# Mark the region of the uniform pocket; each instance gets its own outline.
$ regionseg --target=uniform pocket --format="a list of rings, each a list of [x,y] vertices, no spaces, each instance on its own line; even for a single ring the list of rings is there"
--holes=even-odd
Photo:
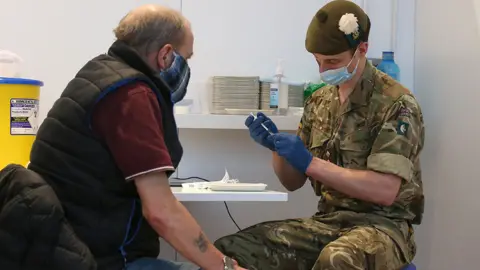
[[[372,138],[370,131],[366,128],[362,128],[349,133],[350,134],[346,134],[340,144],[340,148],[341,150],[352,151],[368,151],[371,147],[373,139]]]
[[[312,131],[309,148],[310,152],[316,157],[326,160],[330,160],[330,151],[329,147],[331,147],[331,141],[330,143],[331,135],[331,134],[320,130],[318,129],[313,129]]]
[[[339,146],[341,163],[343,167],[355,169],[363,169],[366,167],[367,159],[370,153],[373,140],[369,130],[365,128],[366,129],[362,129],[356,130],[344,136],[344,139],[341,141]]]
[[[330,134],[326,132],[317,129],[313,129],[312,132],[311,136],[310,149],[311,150],[320,148],[325,147],[328,142],[328,141],[330,138]]]

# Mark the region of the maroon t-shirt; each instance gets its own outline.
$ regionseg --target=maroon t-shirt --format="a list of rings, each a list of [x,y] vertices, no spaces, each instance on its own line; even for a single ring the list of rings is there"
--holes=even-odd
[[[93,131],[105,141],[117,165],[124,175],[125,179],[130,180],[143,174],[155,171],[175,171],[164,140],[161,110],[156,96],[147,84],[143,83],[133,83],[116,90],[105,97],[96,105],[93,113],[92,124]]]

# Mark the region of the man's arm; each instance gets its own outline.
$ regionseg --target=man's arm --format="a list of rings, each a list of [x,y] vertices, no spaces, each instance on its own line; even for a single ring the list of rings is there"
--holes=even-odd
[[[410,181],[412,177],[413,167],[412,161],[418,157],[418,153],[422,147],[424,134],[423,119],[418,105],[413,97],[405,95],[398,100],[390,109],[373,145],[371,153],[367,161],[367,171],[346,169],[325,161],[315,158],[307,169],[307,175],[338,191],[355,198],[388,206],[394,202],[403,181]]]
[[[143,214],[147,221],[158,234],[170,244],[182,255],[186,258],[204,269],[209,270],[223,269],[223,254],[213,246],[202,231],[199,225],[184,206],[173,195],[165,172],[153,172],[138,177],[134,179],[143,207]]]
[[[123,87],[110,94],[99,102],[95,107],[92,122],[93,131],[104,140],[126,181],[134,181],[142,203],[143,213],[148,223],[182,255],[206,270],[212,270],[223,269],[223,256],[211,243],[205,236],[196,222],[181,203],[177,201],[171,191],[166,173],[174,169],[165,141],[162,126],[162,114],[156,97],[146,84],[141,83]]]
[[[402,179],[396,175],[379,173],[367,170],[356,170],[346,169],[324,160],[315,157],[307,170],[307,175],[319,181],[323,184],[351,197],[366,201],[388,206],[394,202],[400,187]]]
[[[306,176],[291,166],[284,158],[279,156],[276,152],[272,152],[272,158],[274,171],[280,181],[285,188],[289,191],[294,191],[300,188],[305,184],[306,180]]]
[[[284,158],[280,156],[274,151],[272,154],[272,160],[274,171],[277,176],[282,184],[286,189],[290,191],[294,191],[302,187],[305,183],[307,179],[307,176],[301,172],[297,170]],[[307,149],[309,148],[311,132],[312,128],[312,123],[311,118],[315,115],[313,111],[317,105],[311,95],[305,102],[304,111],[299,124],[296,134],[302,140],[304,144]]]

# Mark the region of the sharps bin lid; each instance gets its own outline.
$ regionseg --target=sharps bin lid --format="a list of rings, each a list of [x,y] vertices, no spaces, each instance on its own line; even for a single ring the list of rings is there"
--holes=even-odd
[[[45,84],[41,81],[31,79],[19,78],[12,78],[0,77],[0,84],[10,84],[23,85],[27,85],[42,86]]]

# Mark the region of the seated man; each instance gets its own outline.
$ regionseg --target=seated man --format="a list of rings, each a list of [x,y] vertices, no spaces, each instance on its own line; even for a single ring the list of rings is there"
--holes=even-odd
[[[424,203],[419,156],[424,144],[424,131],[422,115],[419,105],[410,92],[392,78],[373,67],[366,59],[370,21],[362,9],[350,1],[337,0],[329,3],[317,12],[308,29],[306,40],[306,49],[313,54],[319,65],[321,79],[329,85],[318,90],[307,100],[297,135],[280,133],[271,119],[260,113],[255,121],[252,116],[245,120],[253,139],[273,152],[273,167],[280,181],[288,190],[293,191],[302,187],[308,178],[320,199],[317,213],[309,218],[267,222],[255,225],[232,235],[221,238],[214,244],[223,253],[234,258],[245,268],[261,270],[268,269],[302,270],[399,269],[411,262],[416,252],[412,224],[420,224]],[[275,135],[269,135],[261,124],[270,129]]]
[[[88,61],[68,84],[49,112],[38,132],[32,148],[29,169],[37,173],[52,187],[59,199],[66,218],[77,236],[88,248],[94,257],[99,270],[128,270],[151,269],[174,270],[198,269],[213,270],[236,269],[241,270],[232,259],[225,256],[215,248],[205,235],[196,221],[174,195],[169,185],[168,177],[174,172],[183,155],[173,111],[174,102],[181,100],[185,94],[189,76],[188,60],[193,54],[194,37],[190,23],[180,12],[163,6],[150,4],[138,7],[127,14],[114,30],[116,41],[110,46],[108,53],[99,55]],[[196,265],[157,259],[159,253],[159,237],[163,238],[181,255]]]

